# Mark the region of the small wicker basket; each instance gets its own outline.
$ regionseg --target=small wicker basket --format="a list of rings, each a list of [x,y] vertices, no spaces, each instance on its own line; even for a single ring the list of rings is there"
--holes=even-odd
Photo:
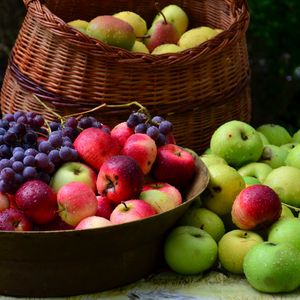
[[[103,104],[124,104],[134,101],[138,101],[149,110],[152,115],[159,114],[173,121],[177,143],[200,152],[208,146],[211,135],[217,126],[231,119],[237,119],[249,122],[251,117],[250,72],[245,34],[249,23],[249,13],[246,0],[184,0],[160,1],[161,7],[172,3],[181,6],[189,16],[190,28],[203,25],[224,29],[216,37],[198,46],[179,53],[158,55],[136,53],[110,46],[89,37],[70,27],[67,22],[76,19],[89,20],[98,15],[111,14],[123,10],[130,10],[139,14],[150,24],[156,12],[154,1],[132,0],[113,1],[95,0],[84,1],[80,0],[24,0],[27,12],[11,55],[1,91],[1,109],[3,113],[19,110],[34,111],[41,113],[49,120],[54,118],[53,114],[37,101],[33,94],[37,95],[51,110],[62,115],[85,111]],[[125,107],[117,109],[103,108],[93,113],[103,122],[111,126],[126,119],[132,108]]]

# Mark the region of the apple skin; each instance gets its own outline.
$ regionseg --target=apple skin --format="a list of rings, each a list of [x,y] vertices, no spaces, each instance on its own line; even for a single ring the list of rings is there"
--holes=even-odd
[[[298,218],[282,218],[273,224],[270,228],[268,234],[268,240],[269,242],[278,243],[284,243],[282,242],[290,243],[294,246],[300,251],[300,219]]]
[[[252,176],[256,178],[257,178],[260,183],[263,183],[267,175],[273,170],[271,166],[265,163],[261,162],[254,162],[244,165],[238,169],[238,171],[243,177],[246,176]]]
[[[0,192],[0,211],[2,211],[10,207],[10,201],[8,195],[5,193]]]
[[[233,204],[231,214],[233,223],[237,225],[240,229],[249,230],[262,229],[267,227],[278,220],[280,217],[282,209],[281,202],[277,194],[269,187],[261,184],[248,186],[240,192],[235,199]]]
[[[252,287],[261,292],[268,293],[276,293],[291,292],[297,289],[300,284],[300,251],[292,245],[288,243],[280,243],[264,242],[256,245],[249,250],[244,259],[243,268],[247,280]]]
[[[225,226],[223,220],[215,213],[203,207],[190,206],[188,209],[178,221],[179,225],[185,225],[197,227],[206,231],[213,237],[217,243],[225,233]]]
[[[212,153],[221,157],[226,160],[228,164],[236,168],[238,168],[248,163],[257,161],[261,156],[263,149],[263,143],[260,136],[254,128],[250,125],[241,121],[233,120],[225,123],[218,127],[212,135],[210,142],[210,146]]]
[[[167,264],[175,273],[186,275],[192,275],[199,274],[210,269],[213,266],[217,259],[217,254],[218,250],[216,241],[212,237],[212,236],[202,229],[192,226],[177,226],[168,234],[164,243],[164,257]]]
[[[120,150],[120,146],[117,141],[106,131],[102,129],[98,128],[86,128],[77,136],[73,143],[74,147],[78,153],[79,156],[83,161],[94,169],[98,171],[105,160],[110,157],[119,154]]]
[[[247,231],[239,229],[235,229],[227,232],[223,235],[218,244],[218,254],[219,260],[222,266],[228,271],[232,273],[239,274],[243,274],[243,264],[244,258],[248,251],[255,245],[264,241],[262,237],[258,233],[251,231]]]
[[[110,219],[110,221],[114,224],[120,224],[137,220],[139,220],[153,216],[157,214],[157,212],[151,205],[144,201],[140,199],[129,199],[131,200],[124,201],[116,206],[111,214]]]
[[[265,145],[261,156],[259,160],[259,161],[267,164],[274,169],[284,165],[289,152],[288,150],[279,146],[273,145]]]
[[[97,210],[97,200],[96,195],[92,189],[85,184],[80,182],[71,182],[66,184],[59,190],[57,194],[58,212],[62,220],[68,224],[72,226],[76,226],[81,220],[89,216],[95,215]]]
[[[187,187],[191,182],[196,172],[196,163],[194,158],[191,153],[190,153],[182,147],[175,144],[166,144],[157,148],[157,156],[152,168],[152,173],[154,177],[157,181],[166,182],[174,186],[180,190]]]
[[[221,216],[228,214],[231,212],[232,205],[236,197],[243,188],[245,188],[245,183],[242,176],[234,168],[224,164],[217,164],[210,166],[209,171],[210,178],[209,183],[207,187],[201,196],[204,206],[210,210]]]
[[[31,231],[32,229],[32,223],[28,217],[21,210],[14,208],[7,208],[7,209],[0,211],[0,231],[19,231],[21,232],[26,231]]]
[[[257,128],[255,129],[259,132],[260,132],[266,137],[270,144],[278,146],[292,142],[292,138],[288,131],[282,126],[278,124],[275,124],[269,123],[267,124],[263,124]]]
[[[87,165],[83,163],[79,162],[66,162],[59,167],[52,176],[49,184],[53,189],[56,193],[64,185],[69,182],[78,181],[86,184],[91,187],[94,192],[96,192],[96,181],[97,175],[93,169]]]
[[[290,166],[281,166],[281,167],[274,169],[268,174],[263,183],[268,186],[272,188],[279,196],[282,202],[295,207],[300,207],[300,169]]]
[[[282,210],[281,214],[280,219],[283,218],[293,218],[295,217],[291,209],[285,205],[283,203],[282,205]]]
[[[103,217],[107,219],[110,219],[110,216],[114,208],[114,206],[112,202],[106,197],[102,195],[98,195],[96,196],[97,200],[97,210],[95,215],[101,217]]]
[[[99,171],[96,184],[99,195],[102,195],[106,197],[115,204],[119,204],[120,202],[138,197],[142,189],[144,182],[144,175],[142,170],[139,165],[134,158],[124,155],[119,155],[111,157],[104,162]]]
[[[167,183],[159,182],[153,182],[155,183],[150,183],[143,186],[142,191],[138,197],[143,200],[152,205],[155,210],[160,213],[167,211],[176,207],[182,203],[182,197],[180,191],[175,187]]]
[[[80,230],[96,228],[100,228],[104,227],[111,226],[113,225],[111,221],[105,218],[97,216],[90,216],[83,219],[76,225],[75,230]]]
[[[300,144],[299,144],[296,146],[288,152],[285,162],[286,165],[288,166],[292,166],[297,168],[300,169]]]
[[[227,164],[227,162],[222,158],[216,155],[211,153],[212,154],[203,154],[199,157],[205,165],[209,168],[211,165],[216,164]]]
[[[56,194],[52,188],[44,182],[40,180],[29,180],[21,185],[16,192],[15,197],[15,202],[18,208],[23,211],[26,216],[29,217],[32,222],[36,224],[42,224],[47,223],[54,219],[57,213],[58,208],[57,203]]]
[[[140,133],[135,133],[130,136],[126,141],[121,152],[121,154],[130,156],[136,160],[141,168],[145,176],[149,173],[156,158],[157,152],[157,147],[154,140],[146,134]]]
[[[261,184],[261,183],[256,177],[250,176],[243,176],[244,182],[245,180],[246,187],[250,186],[251,185],[257,184]]]
[[[112,128],[111,132],[111,136],[118,141],[119,144],[122,149],[127,139],[133,134],[134,134],[134,128],[131,128],[127,126],[127,122],[125,121],[120,123],[119,123]]]

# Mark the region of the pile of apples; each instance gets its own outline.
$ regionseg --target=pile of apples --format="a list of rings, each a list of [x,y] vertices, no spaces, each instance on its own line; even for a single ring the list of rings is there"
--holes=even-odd
[[[127,122],[123,122],[108,130],[107,125],[100,128],[91,127],[83,129],[75,139],[73,145],[78,154],[78,161],[62,162],[51,176],[49,184],[39,179],[31,179],[21,184],[14,194],[0,193],[0,230],[10,231],[88,229],[114,225],[150,217],[174,208],[184,201],[182,192],[189,186],[193,179],[197,168],[195,158],[189,151],[175,144],[175,139],[170,132],[170,138],[174,143],[166,143],[160,146],[146,133],[135,133],[134,128],[127,126]]]
[[[190,48],[195,47],[219,34],[222,30],[218,28],[212,28],[208,26],[201,26],[189,29],[189,20],[187,14],[179,5],[171,4],[161,9],[156,2],[157,14],[149,27],[143,17],[136,13],[131,11],[121,11],[111,15],[101,15],[89,21],[83,20],[72,20],[68,24],[91,37],[99,40],[109,45],[126,49],[130,51],[144,53],[149,53],[157,55],[162,54],[179,52]]]
[[[180,274],[198,274],[212,269],[244,276],[253,288],[263,293],[273,293],[292,292],[300,287],[300,220],[299,216],[300,206],[300,130],[291,134],[282,126],[275,124],[264,124],[256,128],[242,121],[233,120],[225,123],[218,127],[211,137],[209,148],[199,156],[209,169],[210,181],[206,189],[181,218],[176,226],[165,239],[164,252],[166,261],[172,270]]]

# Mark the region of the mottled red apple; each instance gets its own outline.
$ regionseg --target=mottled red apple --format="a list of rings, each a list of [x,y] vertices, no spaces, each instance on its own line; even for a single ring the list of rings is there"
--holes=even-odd
[[[103,195],[98,195],[96,196],[98,205],[97,206],[97,210],[95,215],[101,217],[105,217],[103,218],[109,219],[111,214],[113,210],[115,205],[105,196]]]
[[[28,231],[32,230],[32,224],[30,220],[28,218],[21,210],[14,208],[9,208],[0,212],[0,230],[3,231]]]
[[[127,126],[127,122],[124,121],[116,125],[111,131],[111,136],[116,139],[121,147],[121,149],[124,145],[127,139],[133,134],[134,134],[134,129]]]

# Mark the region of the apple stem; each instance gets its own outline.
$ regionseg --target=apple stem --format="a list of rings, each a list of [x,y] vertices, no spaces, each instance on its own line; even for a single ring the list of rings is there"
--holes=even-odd
[[[124,201],[120,202],[123,204],[126,210],[128,210],[128,207]]]
[[[165,25],[166,24],[168,23],[166,18],[164,14],[162,12],[160,8],[159,2],[157,0],[155,3],[155,6],[159,14],[163,17]]]
[[[247,237],[248,235],[248,233],[246,232],[244,232],[244,237]]]

